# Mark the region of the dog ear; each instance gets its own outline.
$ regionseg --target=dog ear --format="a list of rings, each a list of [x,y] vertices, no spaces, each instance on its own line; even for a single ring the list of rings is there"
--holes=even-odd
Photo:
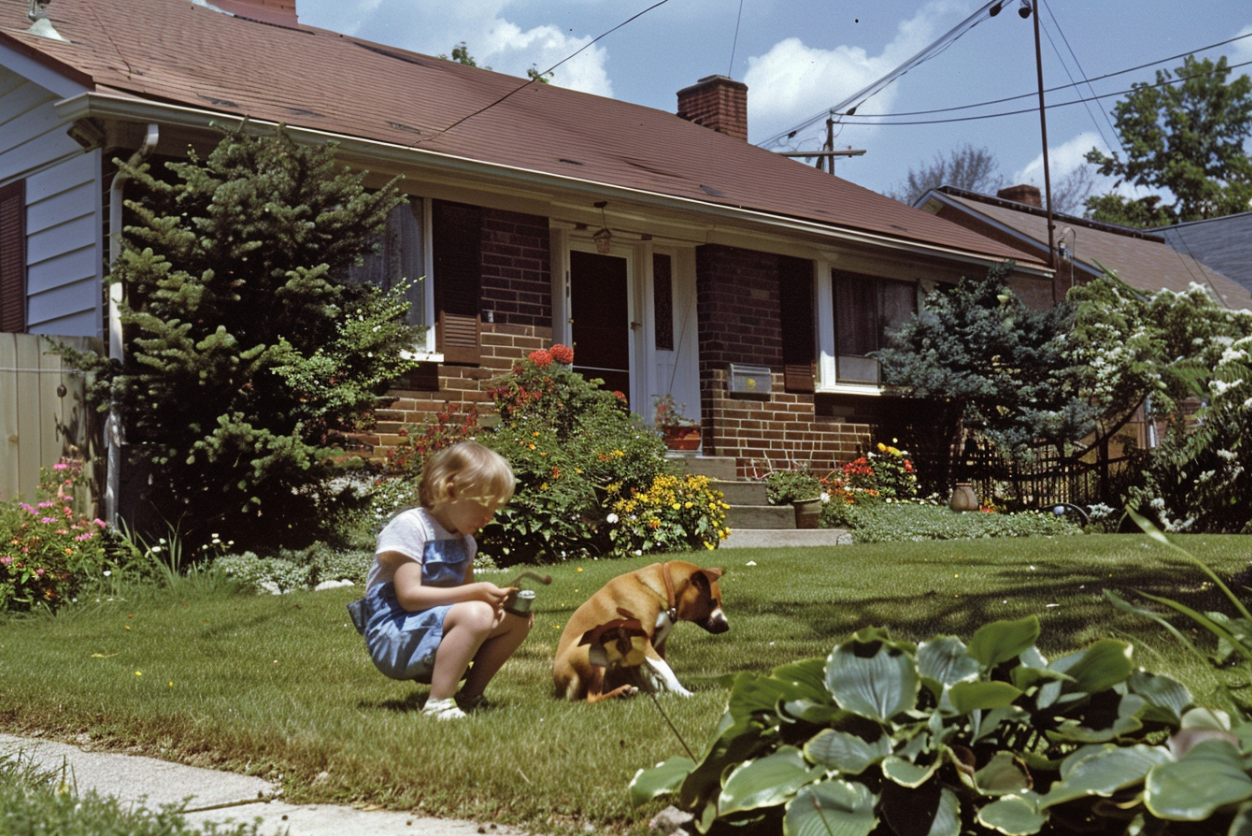
[[[701,571],[712,581],[716,581],[724,574],[725,570],[719,567],[705,568]]]

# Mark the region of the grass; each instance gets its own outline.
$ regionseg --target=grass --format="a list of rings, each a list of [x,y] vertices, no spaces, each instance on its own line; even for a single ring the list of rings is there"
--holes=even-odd
[[[645,558],[549,566],[554,584],[538,588],[535,631],[487,691],[496,707],[461,723],[434,723],[417,716],[428,689],[387,679],[374,670],[344,608],[360,590],[340,589],[281,596],[240,596],[203,574],[162,592],[135,590],[120,600],[81,604],[54,617],[37,616],[0,623],[0,729],[13,733],[41,732],[64,740],[88,733],[97,747],[132,750],[200,766],[215,766],[281,781],[290,802],[355,803],[526,826],[534,830],[641,833],[656,807],[630,808],[625,788],[635,771],[683,751],[650,698],[591,705],[566,703],[552,697],[551,664],[560,630],[576,605],[613,576],[656,560]],[[690,700],[661,697],[661,704],[688,745],[700,754],[725,706],[724,674],[768,670],[781,663],[828,654],[835,641],[864,626],[885,625],[898,637],[918,640],[942,633],[968,637],[985,622],[1037,614],[1043,623],[1042,650],[1055,655],[1109,635],[1133,640],[1139,665],[1183,679],[1202,704],[1216,705],[1218,681],[1155,623],[1116,610],[1103,599],[1101,589],[1146,590],[1181,600],[1200,610],[1224,607],[1195,568],[1144,536],[1104,535],[760,550],[736,549],[699,556],[701,564],[728,568],[721,583],[732,631],[717,637],[682,624],[670,640],[670,659],[680,679],[696,693]],[[1177,540],[1225,578],[1245,568],[1252,557],[1252,536],[1191,536]]]

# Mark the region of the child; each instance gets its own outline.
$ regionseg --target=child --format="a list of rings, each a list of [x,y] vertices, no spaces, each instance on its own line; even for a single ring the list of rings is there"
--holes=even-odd
[[[503,612],[503,603],[510,590],[488,582],[473,582],[474,533],[491,521],[496,510],[512,497],[514,476],[507,462],[495,452],[475,442],[462,442],[439,451],[427,461],[419,487],[420,506],[397,515],[378,536],[374,563],[369,572],[362,612],[367,648],[376,667],[390,678],[430,683],[431,691],[422,713],[442,720],[466,717],[464,711],[478,706],[488,682],[527,636],[534,619]],[[459,696],[454,700],[457,684],[465,677]]]

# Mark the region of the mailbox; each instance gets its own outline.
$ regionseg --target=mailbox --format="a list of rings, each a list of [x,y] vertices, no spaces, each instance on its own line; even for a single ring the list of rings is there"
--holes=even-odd
[[[732,363],[729,367],[729,389],[730,393],[768,395],[771,391],[772,385],[771,374],[769,366]]]

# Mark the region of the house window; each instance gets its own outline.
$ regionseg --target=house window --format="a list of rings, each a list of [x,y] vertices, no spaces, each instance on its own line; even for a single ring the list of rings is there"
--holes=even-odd
[[[26,273],[24,180],[0,188],[0,332],[24,332],[26,328]]]
[[[839,383],[860,383],[877,384],[880,378],[878,362],[867,355],[887,345],[886,334],[906,321],[917,309],[917,287],[915,283],[851,273],[833,272],[836,378]]]
[[[675,346],[674,335],[674,320],[672,262],[669,255],[653,254],[653,291],[655,331],[655,349],[660,350],[673,351]]]

